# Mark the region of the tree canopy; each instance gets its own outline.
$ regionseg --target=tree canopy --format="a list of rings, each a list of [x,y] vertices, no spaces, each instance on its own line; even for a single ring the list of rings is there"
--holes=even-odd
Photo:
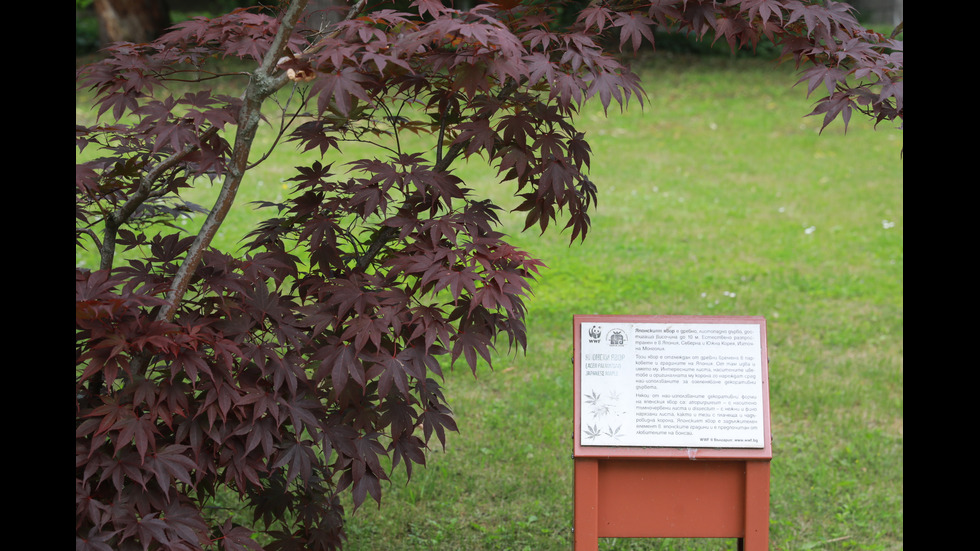
[[[445,366],[460,362],[475,371],[501,343],[518,350],[526,347],[525,302],[542,261],[509,244],[499,224],[500,206],[477,194],[453,171],[462,159],[482,159],[513,192],[528,229],[564,228],[572,241],[587,237],[598,188],[589,175],[591,149],[574,120],[585,101],[598,100],[605,110],[643,102],[643,87],[621,53],[655,45],[654,29],[664,28],[747,49],[768,38],[799,66],[808,92],[822,95],[811,114],[848,125],[855,112],[877,123],[902,119],[902,42],[860,27],[847,3],[770,0],[589,2],[560,26],[556,2],[496,2],[461,11],[436,0],[370,4],[360,0],[324,29],[303,25],[304,1],[293,0],[276,9],[237,9],[226,15],[180,22],[154,43],[114,43],[102,60],[77,71],[76,86],[94,91],[98,123],[76,128],[76,247],[95,247],[101,258],[98,270],[76,269],[76,549],[257,549],[253,533],[262,531],[266,549],[339,549],[344,542],[342,494],[350,491],[355,509],[371,498],[379,503],[391,470],[425,465],[425,451],[457,428],[440,384]],[[263,203],[268,216],[247,238],[243,254],[216,250],[211,244],[250,169],[265,158],[252,147],[263,120],[306,153],[310,163],[297,167],[288,197]],[[221,190],[199,233],[185,236],[172,220],[196,207],[183,201],[180,192],[203,181],[219,183]],[[241,77],[209,72],[214,58],[236,58],[254,66],[239,94],[184,90],[180,83]],[[253,526],[241,526],[205,507],[223,488],[241,497],[253,515]],[[324,156],[352,141],[376,143],[376,155],[325,163]],[[409,150],[399,138],[409,133],[428,137],[430,148]],[[119,262],[119,250],[142,251],[138,258]]]

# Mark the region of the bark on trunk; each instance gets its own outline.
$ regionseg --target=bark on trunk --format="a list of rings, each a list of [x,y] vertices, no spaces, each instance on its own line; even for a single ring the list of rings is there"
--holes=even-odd
[[[99,22],[100,38],[103,44],[119,41],[126,41],[138,43],[144,43],[152,41],[171,25],[170,14],[166,0],[94,0],[93,7]]]

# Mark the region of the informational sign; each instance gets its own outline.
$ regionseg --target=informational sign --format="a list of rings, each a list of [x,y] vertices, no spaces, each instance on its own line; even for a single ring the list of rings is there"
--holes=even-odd
[[[759,449],[767,447],[768,395],[764,321],[754,317],[676,317],[576,316],[577,415],[576,442],[581,447],[649,447]]]

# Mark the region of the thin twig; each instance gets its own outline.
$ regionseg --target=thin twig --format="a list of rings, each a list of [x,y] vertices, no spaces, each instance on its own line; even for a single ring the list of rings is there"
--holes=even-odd
[[[265,153],[247,167],[247,170],[250,170],[268,159],[272,154],[282,138],[285,134],[286,129],[301,116],[302,107],[305,106],[307,99],[304,97],[300,103],[300,107],[291,115],[288,118],[284,116],[280,122],[280,127],[272,143]],[[286,104],[280,109],[285,114],[288,110],[289,98]],[[294,82],[294,91],[290,95],[290,99],[296,90],[296,86]]]

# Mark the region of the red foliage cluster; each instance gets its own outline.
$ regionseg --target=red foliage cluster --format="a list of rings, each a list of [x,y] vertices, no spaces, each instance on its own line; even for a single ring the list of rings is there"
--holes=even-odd
[[[651,42],[657,25],[726,39],[735,48],[768,36],[798,60],[816,63],[803,77],[812,91],[826,85],[829,95],[817,105],[827,122],[858,108],[880,121],[902,117],[901,43],[858,28],[845,5],[755,0],[724,2],[658,0],[644,4],[592,3],[569,28],[558,28],[546,8],[499,2],[460,12],[434,0],[416,0],[400,10],[353,7],[348,17],[322,32],[304,31],[287,12],[279,18],[250,10],[182,23],[154,44],[115,44],[104,61],[80,70],[76,81],[97,91],[97,111],[115,122],[75,128],[78,148],[99,150],[76,168],[76,247],[95,242],[103,262],[99,270],[76,270],[76,549],[256,549],[253,531],[262,530],[268,549],[338,549],[344,541],[341,493],[350,491],[355,507],[380,496],[391,469],[423,465],[433,434],[441,444],[456,425],[439,383],[444,369],[459,360],[475,371],[481,360],[489,364],[498,338],[519,349],[526,346],[524,301],[542,262],[508,244],[498,227],[498,205],[475,195],[452,170],[454,160],[481,156],[513,190],[528,227],[545,229],[562,218],[572,240],[586,237],[597,189],[588,176],[590,146],[572,122],[583,101],[596,95],[605,107],[643,96],[637,78],[606,46],[611,32],[621,48]],[[244,254],[231,255],[208,246],[249,165],[249,152],[263,99],[295,81],[304,104],[283,114],[283,137],[322,157],[353,141],[376,143],[378,157],[298,167],[288,199],[262,204],[272,212],[247,238]],[[202,75],[204,62],[216,56],[233,56],[259,63],[241,97],[200,91],[176,97],[163,93],[167,81]],[[169,231],[173,218],[195,207],[180,200],[180,192],[203,178],[223,181],[224,192],[198,236]],[[205,509],[226,489],[248,504],[254,526],[247,528]],[[405,151],[398,138],[409,131],[433,136],[431,151]],[[117,267],[116,250],[142,253]]]

